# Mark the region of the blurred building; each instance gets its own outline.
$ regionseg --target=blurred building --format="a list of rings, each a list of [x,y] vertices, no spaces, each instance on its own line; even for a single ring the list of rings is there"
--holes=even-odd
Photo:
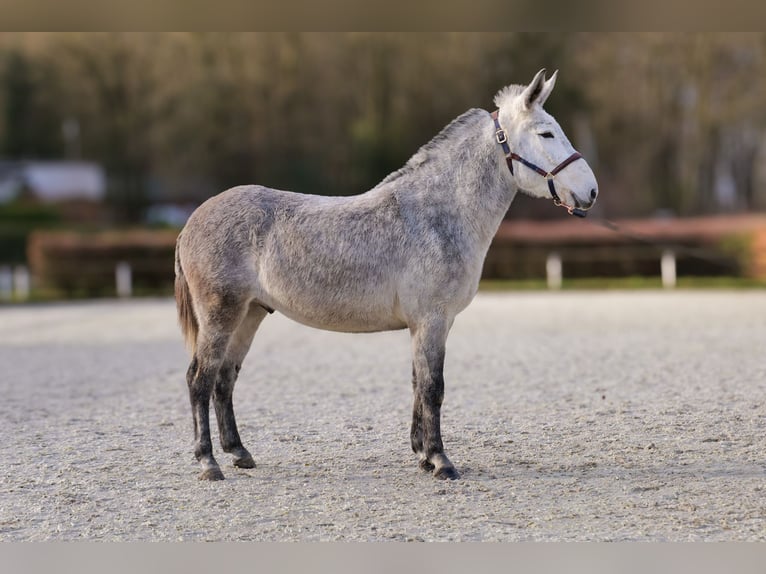
[[[0,204],[16,201],[36,204],[54,204],[64,220],[72,221],[97,221],[103,217],[103,208],[106,191],[106,176],[104,170],[95,163],[80,161],[0,161]]]

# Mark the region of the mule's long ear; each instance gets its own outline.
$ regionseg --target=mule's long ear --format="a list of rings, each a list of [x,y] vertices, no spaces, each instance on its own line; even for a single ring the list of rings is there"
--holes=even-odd
[[[536,75],[532,81],[522,93],[522,101],[525,108],[530,109],[540,97],[545,86],[545,68],[542,68]]]
[[[556,70],[551,77],[547,80],[545,82],[541,92],[537,99],[537,103],[542,106],[545,102],[550,94],[552,90],[555,85],[558,70]]]

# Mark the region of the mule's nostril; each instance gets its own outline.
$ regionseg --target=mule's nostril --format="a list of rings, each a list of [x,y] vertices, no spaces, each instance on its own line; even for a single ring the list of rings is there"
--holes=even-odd
[[[596,189],[594,188],[590,190],[590,198],[593,200],[595,200],[598,194]]]

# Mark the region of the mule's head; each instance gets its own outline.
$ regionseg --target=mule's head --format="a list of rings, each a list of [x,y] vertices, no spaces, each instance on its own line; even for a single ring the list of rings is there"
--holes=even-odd
[[[516,183],[520,190],[534,197],[550,198],[552,194],[547,178],[524,162],[530,163],[549,174],[575,153],[574,148],[555,119],[542,108],[555,84],[557,71],[546,81],[544,69],[539,71],[528,86],[509,86],[500,91],[494,99],[498,110],[498,120],[505,133],[511,152],[523,159],[514,160],[513,172]],[[598,187],[594,173],[582,157],[564,166],[553,176],[556,192],[566,207],[586,209],[592,207],[598,194]]]

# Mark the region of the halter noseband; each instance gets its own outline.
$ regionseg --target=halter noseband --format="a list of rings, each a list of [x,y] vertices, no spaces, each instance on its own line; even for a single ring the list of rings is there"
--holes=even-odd
[[[551,171],[546,171],[538,166],[515,153],[511,151],[507,141],[506,133],[499,124],[498,117],[498,109],[491,113],[496,128],[495,136],[497,141],[502,147],[505,154],[508,167],[512,175],[514,175],[513,160],[517,161],[536,172],[547,180],[548,187],[553,200],[554,205],[564,207],[572,215],[583,218],[586,217],[586,211],[575,207],[569,207],[562,202],[555,188],[554,179],[557,174],[570,164],[577,160],[582,158],[582,155],[576,151],[556,166]]]

